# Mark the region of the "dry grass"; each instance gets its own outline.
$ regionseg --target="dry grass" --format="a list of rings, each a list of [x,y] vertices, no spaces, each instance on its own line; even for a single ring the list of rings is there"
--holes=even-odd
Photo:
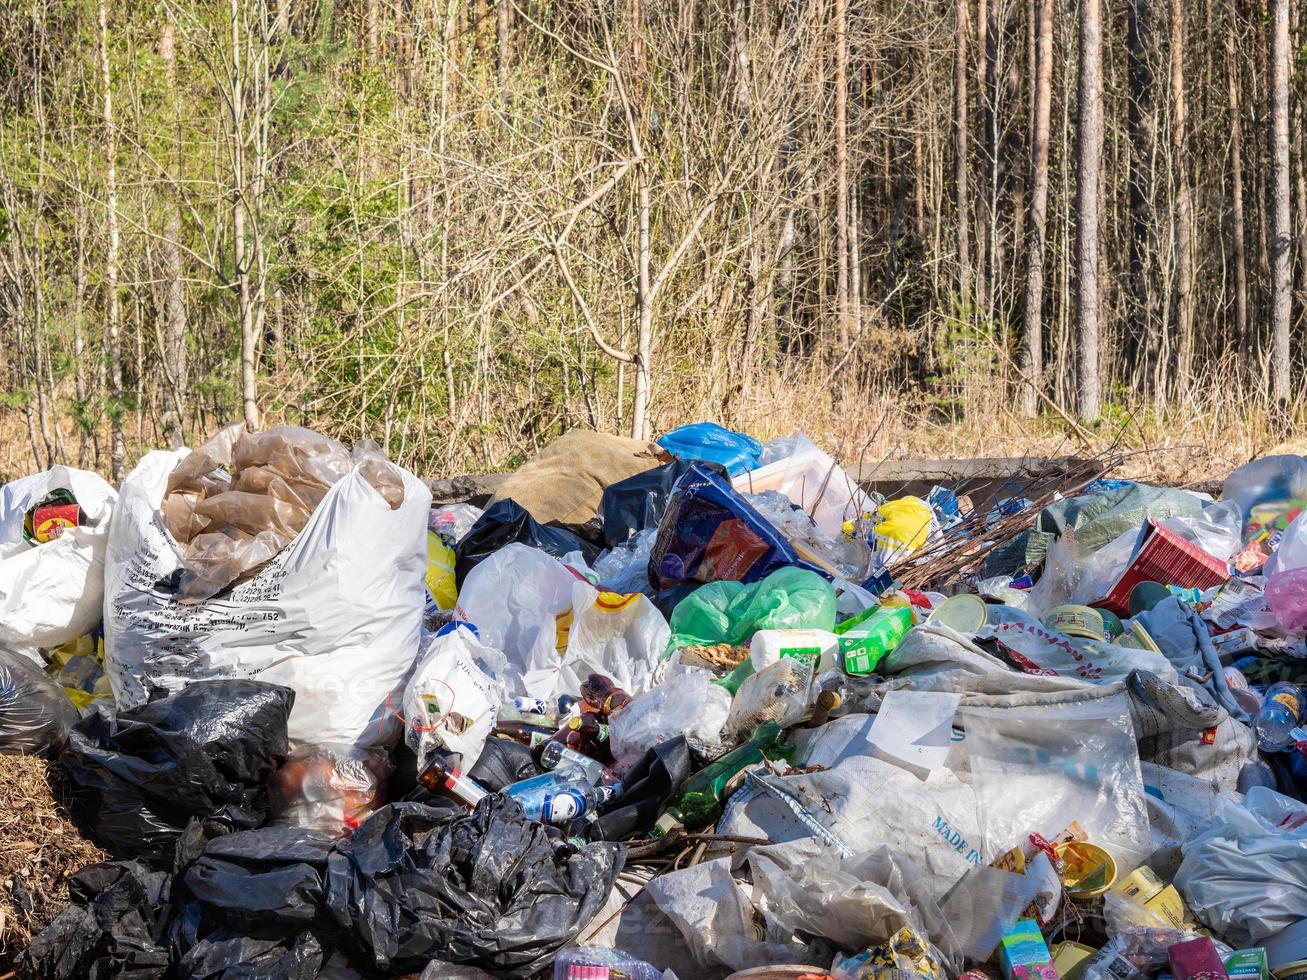
[[[51,785],[51,762],[33,757],[0,755],[0,963],[12,960],[67,903],[67,877],[82,868],[107,859],[107,855],[80,835],[68,815],[64,800]]]
[[[1191,398],[1162,408],[1144,403],[1110,407],[1107,417],[1078,431],[1053,410],[1034,420],[1019,418],[1015,391],[996,379],[970,382],[950,400],[916,390],[893,390],[832,384],[820,376],[792,378],[778,375],[754,381],[726,404],[719,386],[699,386],[680,376],[661,386],[653,406],[655,432],[689,421],[711,418],[764,439],[801,429],[846,465],[883,459],[1053,456],[1121,451],[1126,457],[1118,476],[1178,485],[1219,483],[1236,465],[1272,452],[1307,452],[1307,423],[1300,405],[1288,430],[1277,435],[1260,400],[1237,386],[1221,383],[1196,384]],[[473,435],[436,426],[418,454],[411,442],[388,447],[393,457],[428,479],[510,468],[564,428],[586,424],[586,412],[580,404],[570,415],[555,417],[549,430],[527,434],[513,426],[511,417]],[[23,417],[15,410],[0,410],[0,483],[34,471],[34,462]],[[265,424],[287,421],[308,425],[348,442],[365,436],[381,441],[381,432],[362,432],[353,418],[328,415],[282,419],[270,414]],[[125,430],[129,468],[144,451],[163,445],[151,426],[130,418]],[[76,465],[77,438],[68,422],[61,428],[69,462]],[[99,469],[107,470],[107,447]],[[271,392],[279,383],[274,379],[265,385]]]

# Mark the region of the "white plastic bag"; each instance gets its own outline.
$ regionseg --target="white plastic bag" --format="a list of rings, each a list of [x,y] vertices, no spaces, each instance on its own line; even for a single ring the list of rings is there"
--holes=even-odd
[[[788,776],[763,776],[765,782],[788,798],[788,802],[748,781],[729,798],[717,828],[720,834],[760,837],[776,843],[815,836],[809,821],[816,821],[853,854],[886,844],[892,854],[920,868],[920,877],[931,898],[940,899],[971,867],[982,863],[982,836],[976,820],[975,792],[949,769],[934,770],[926,779],[875,757],[846,753],[833,743],[845,740],[833,735],[829,750],[811,745],[808,765],[826,764],[835,757],[840,758],[831,769]],[[825,729],[839,728],[844,735],[865,736],[858,726],[871,722],[867,715],[847,715],[828,724]],[[806,819],[797,816],[791,804],[799,805],[806,813]]]
[[[1139,759],[1125,691],[1118,689],[1113,692],[986,699],[961,707],[956,715],[966,728],[965,744],[990,861],[1036,832],[1051,839],[1076,820],[1084,829],[1090,841],[1111,851],[1123,876],[1135,867],[1150,853],[1147,812]]]
[[[183,605],[176,596],[181,565],[158,510],[170,472],[187,451],[148,453],[124,481],[110,532],[105,567],[105,665],[119,706],[145,703],[152,687],[175,691],[193,680],[246,677],[287,686],[297,692],[288,732],[295,743],[376,745],[391,742],[397,730],[385,703],[398,691],[417,654],[425,594],[426,524],[431,494],[419,479],[400,469],[405,498],[395,511],[355,469],[331,487],[295,540],[253,577],[206,601]]]
[[[514,542],[502,548],[477,565],[465,578],[456,609],[456,618],[476,625],[484,642],[506,653],[515,693],[548,699],[558,693],[575,693],[590,672],[604,673],[633,696],[649,690],[669,637],[667,623],[655,606],[644,595],[601,592],[572,569],[540,550]]]
[[[770,942],[759,926],[757,912],[746,891],[732,876],[730,859],[723,858],[659,875],[648,882],[646,890],[658,907],[677,928],[698,965],[708,972],[724,967],[733,971],[775,963],[802,962],[806,948],[795,943]]]
[[[719,685],[711,683],[713,676],[709,671],[693,668],[685,668],[671,673],[658,685],[612,716],[609,727],[612,752],[619,758],[630,753],[643,752],[662,742],[683,734],[710,752],[722,748],[721,735],[731,706],[731,695]]]
[[[424,767],[433,748],[441,746],[462,756],[462,771],[470,770],[477,760],[496,722],[499,709],[505,698],[504,684],[494,674],[502,672],[507,663],[502,653],[480,643],[467,626],[459,625],[432,638],[419,658],[405,687],[403,703],[406,742],[417,754],[419,771]]]
[[[1242,806],[1228,801],[1220,813],[1222,823],[1184,846],[1184,859],[1173,882],[1187,903],[1203,923],[1237,947],[1260,946],[1262,941],[1307,916],[1307,806],[1263,786],[1250,790]]]
[[[755,494],[771,491],[781,492],[806,512],[825,535],[834,538],[841,534],[844,522],[874,509],[869,497],[835,460],[819,448],[804,433],[795,433],[790,436],[771,440],[763,448],[760,466],[733,479],[731,484],[738,492]]]
[[[97,474],[60,465],[0,487],[0,643],[26,650],[58,647],[90,631],[100,619],[103,599],[104,558],[112,512],[117,500],[116,491]],[[22,539],[25,512],[57,488],[71,491],[83,513],[83,525],[65,530],[59,538],[33,547]]]

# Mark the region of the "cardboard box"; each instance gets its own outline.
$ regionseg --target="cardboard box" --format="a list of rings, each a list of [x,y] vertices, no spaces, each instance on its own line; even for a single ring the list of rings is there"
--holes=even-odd
[[[1018,920],[1001,938],[998,950],[1000,963],[1006,980],[1059,980],[1058,974],[1052,962],[1052,957],[1037,923],[1033,919],[1024,918]]]

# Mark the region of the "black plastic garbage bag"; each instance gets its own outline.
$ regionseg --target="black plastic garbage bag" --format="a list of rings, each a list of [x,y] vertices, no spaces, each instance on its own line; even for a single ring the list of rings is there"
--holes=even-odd
[[[171,863],[176,842],[191,818],[197,818],[221,832],[255,828],[264,821],[268,808],[266,781],[288,756],[287,721],[295,695],[289,688],[248,680],[196,682],[178,693],[116,714],[100,705],[71,731],[62,761],[78,793],[92,838],[116,857],[134,857],[161,868]]]
[[[334,838],[302,827],[277,826],[227,835],[210,841],[203,854],[184,872],[185,894],[204,905],[207,916],[220,916],[225,923],[237,926],[256,927],[273,924],[303,927],[314,923],[324,896],[323,879]]]
[[[477,564],[507,544],[522,543],[536,547],[557,558],[561,558],[573,551],[581,551],[588,564],[598,556],[600,549],[595,545],[562,528],[539,523],[523,508],[510,498],[497,502],[487,509],[457,545],[455,570],[457,583],[460,589],[466,576]]]
[[[262,980],[267,977],[282,980],[317,980],[328,955],[320,935],[308,930],[288,930],[283,927],[236,931],[223,928],[217,929],[180,956],[173,976],[178,980]]]
[[[312,980],[318,976],[332,945],[314,925],[323,923],[324,870],[335,839],[308,829],[277,826],[235,833],[214,839],[184,873],[176,890],[187,901],[171,924],[172,948],[177,959],[176,976],[190,980],[209,980],[266,977]]]
[[[527,821],[518,804],[500,794],[484,798],[472,813],[454,814],[410,802],[390,804],[369,817],[350,837],[339,842],[328,860],[327,905],[336,923],[354,945],[355,965],[368,964],[386,975],[421,970],[433,959],[478,966],[502,977],[525,978],[546,964],[557,949],[574,938],[603,906],[624,861],[625,847],[615,843],[593,843],[579,851],[561,843],[556,851],[542,824]]]
[[[170,874],[151,870],[138,861],[114,862],[91,865],[69,878],[69,905],[37,936],[18,960],[24,973],[48,980],[153,980],[165,976],[170,960],[164,933],[170,890]]]
[[[618,840],[652,829],[663,806],[671,798],[677,787],[693,772],[693,758],[685,736],[679,736],[650,748],[644,756],[627,774],[623,780],[624,791],[591,826],[591,834],[595,839]]]
[[[650,469],[608,486],[603,492],[600,508],[605,543],[611,548],[623,543],[631,536],[641,530],[657,526],[663,516],[677,480],[689,470],[695,461],[677,458],[666,464]]]
[[[43,754],[55,751],[64,743],[68,729],[78,722],[78,712],[62,688],[32,661],[23,655],[7,649],[0,649],[0,754]]]
[[[541,770],[533,760],[530,748],[510,739],[496,737],[488,739],[474,766],[468,773],[468,777],[484,788],[492,792],[499,792],[511,784],[540,774]]]

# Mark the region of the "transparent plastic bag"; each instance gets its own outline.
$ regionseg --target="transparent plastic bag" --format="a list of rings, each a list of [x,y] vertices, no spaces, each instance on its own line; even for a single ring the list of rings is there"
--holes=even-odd
[[[1296,455],[1273,455],[1256,460],[1239,467],[1227,476],[1222,489],[1221,500],[1233,500],[1241,509],[1245,523],[1253,506],[1263,503],[1307,498],[1307,459]]]
[[[1175,886],[1203,923],[1239,946],[1253,946],[1307,916],[1307,805],[1262,786],[1249,791],[1242,806],[1228,800],[1211,830],[1184,845],[1184,859],[1175,877]]]
[[[1110,851],[1122,876],[1138,865],[1150,853],[1149,827],[1137,746],[1126,693],[1120,691],[1107,695],[1047,695],[1013,699],[1002,706],[965,705],[956,713],[966,730],[965,742],[989,860],[997,857],[1035,832],[1052,839],[1074,820],[1083,827],[1090,841]]]
[[[575,947],[562,950],[555,960],[553,976],[554,980],[582,980],[586,978],[608,977],[635,980],[661,980],[663,972],[644,961],[639,960],[619,949],[591,947]]]
[[[371,813],[385,803],[385,791],[393,768],[388,751],[377,749],[366,750],[347,745],[333,746],[307,746],[297,750],[273,776],[268,783],[271,824],[302,827],[337,837],[348,835]]]
[[[452,546],[457,544],[468,532],[484,513],[483,509],[467,503],[454,503],[431,508],[428,520],[428,529],[440,535],[442,539]]]
[[[757,493],[772,490],[782,493],[801,508],[827,537],[838,537],[845,521],[855,520],[862,514],[873,509],[873,502],[841,466],[800,431],[789,436],[771,440],[763,446],[759,467],[734,479],[733,484],[740,492]]]
[[[813,665],[808,662],[785,657],[750,676],[740,687],[732,703],[727,725],[729,736],[736,741],[747,739],[759,725],[770,720],[785,728],[801,720],[811,702]]]
[[[658,533],[656,527],[639,531],[625,543],[617,546],[601,555],[594,563],[593,569],[599,580],[607,589],[622,594],[643,592],[649,589],[648,564]]]
[[[199,602],[252,575],[277,555],[302,531],[330,488],[357,467],[361,475],[394,511],[404,502],[404,480],[373,442],[363,441],[350,452],[341,443],[300,426],[276,426],[263,432],[249,433],[241,423],[222,428],[214,437],[181,459],[169,477],[160,509],[184,567],[179,586],[182,598]]]
[[[698,747],[714,752],[722,748],[721,733],[726,724],[731,705],[730,694],[719,685],[712,683],[713,675],[705,670],[685,668],[671,674],[648,693],[636,699],[611,718],[609,727],[612,752],[618,757],[650,749],[662,742],[685,735]]]

